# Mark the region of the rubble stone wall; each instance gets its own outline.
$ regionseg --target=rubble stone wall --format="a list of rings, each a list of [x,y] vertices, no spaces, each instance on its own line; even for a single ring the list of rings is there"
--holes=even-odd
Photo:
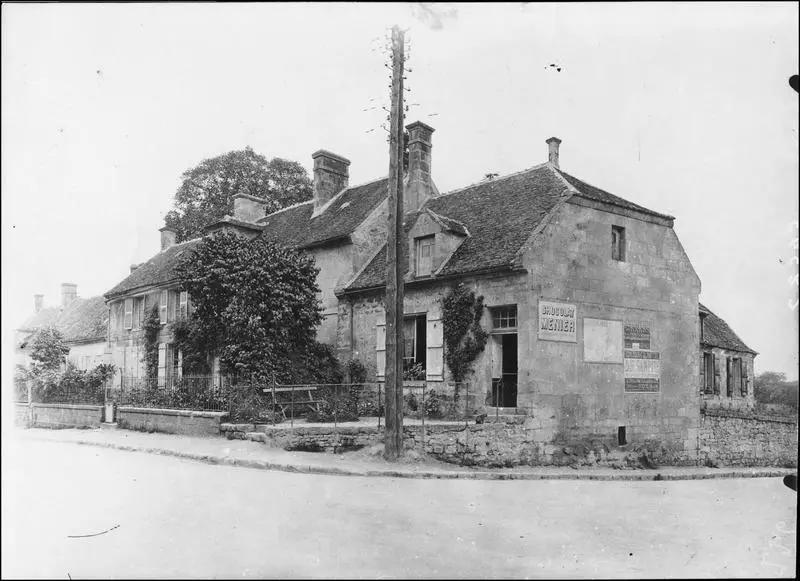
[[[731,409],[706,409],[701,415],[699,434],[698,459],[700,464],[735,466],[770,466],[797,467],[798,443],[798,427],[797,418],[757,413]]]

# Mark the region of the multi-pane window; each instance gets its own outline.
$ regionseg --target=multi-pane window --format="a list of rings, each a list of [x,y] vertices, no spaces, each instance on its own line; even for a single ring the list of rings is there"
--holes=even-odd
[[[625,261],[625,228],[618,226],[612,226],[612,259],[618,261]]]
[[[124,304],[124,323],[123,325],[125,329],[132,329],[133,313],[133,299],[125,299]]]
[[[417,265],[416,272],[416,276],[429,276],[432,271],[432,261],[434,245],[434,236],[428,236],[416,239],[416,261]]]
[[[168,315],[168,298],[169,292],[166,290],[162,290],[160,294],[159,315],[161,324],[166,324]]]
[[[403,329],[404,333],[403,368],[404,372],[408,372],[415,366],[420,373],[424,371],[426,366],[426,351],[427,347],[426,326],[426,314],[405,316]],[[415,377],[413,379],[419,379]]]
[[[498,329],[517,328],[517,309],[516,305],[497,307],[491,309],[493,324],[493,328]]]
[[[184,319],[188,317],[188,291],[181,291],[179,297],[179,318]]]

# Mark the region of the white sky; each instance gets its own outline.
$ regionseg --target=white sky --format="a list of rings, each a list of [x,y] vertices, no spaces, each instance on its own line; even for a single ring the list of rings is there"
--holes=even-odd
[[[561,168],[580,178],[647,207],[676,216],[675,229],[703,283],[701,301],[724,318],[759,355],[756,371],[777,370],[797,378],[797,312],[789,307],[798,291],[788,280],[797,271],[792,259],[798,209],[798,95],[788,86],[788,76],[798,73],[798,4],[515,4],[435,6],[436,11],[450,11],[437,30],[422,22],[423,9],[411,5],[355,4],[56,4],[2,5],[2,286],[4,345],[14,327],[32,312],[34,293],[44,293],[46,305],[58,303],[61,282],[77,282],[80,297],[102,294],[127,275],[129,264],[144,261],[159,250],[159,231],[182,172],[204,158],[249,145],[261,153],[300,161],[310,171],[312,152],[322,147],[351,158],[351,185],[387,174],[388,148],[381,126],[389,79],[380,48],[391,24],[410,26],[411,53],[408,102],[415,103],[406,121],[419,119],[435,127],[433,177],[442,192],[480,180],[486,172],[511,173],[547,160],[546,137],[561,137]]]

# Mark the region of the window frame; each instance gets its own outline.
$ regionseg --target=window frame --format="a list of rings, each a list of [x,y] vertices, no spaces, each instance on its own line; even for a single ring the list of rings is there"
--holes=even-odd
[[[429,235],[415,238],[415,246],[416,276],[420,277],[431,276],[433,273],[433,257],[435,245],[435,235]],[[423,261],[422,253],[424,248],[428,248],[430,252],[427,258],[428,272],[423,272],[421,268]]]
[[[614,225],[612,225],[612,260],[620,262],[626,262],[626,231],[625,227]]]
[[[183,290],[179,292],[179,297],[178,316],[180,319],[184,319],[188,318],[188,291]]]
[[[501,305],[493,307],[490,307],[490,311],[492,322],[492,331],[513,331],[517,330],[519,324],[518,313],[518,308],[517,304],[510,304],[506,305]],[[499,321],[501,323],[505,321],[508,324],[498,324]]]
[[[123,322],[123,328],[127,330],[131,330],[133,326],[133,298],[125,298],[123,306],[124,311]]]
[[[404,339],[402,363],[404,373],[413,366],[418,364],[422,364],[424,370],[427,371],[427,313],[417,313],[415,314],[408,314],[403,316],[404,332],[406,323],[412,322],[413,336],[411,339],[412,349],[412,356],[407,356],[405,350],[406,342],[410,339],[404,335]],[[425,337],[425,344],[421,347],[419,337],[421,332]]]
[[[165,289],[161,290],[159,298],[159,316],[160,324],[165,325],[168,321],[167,322],[168,313],[169,291]]]

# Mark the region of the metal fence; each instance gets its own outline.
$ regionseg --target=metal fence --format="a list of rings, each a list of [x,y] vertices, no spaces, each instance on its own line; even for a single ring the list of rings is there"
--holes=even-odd
[[[222,375],[209,375],[154,379],[122,377],[118,388],[107,390],[106,399],[120,405],[172,409],[191,409],[201,411],[226,411],[234,422],[276,423],[288,422],[292,427],[297,420],[309,423],[345,423],[373,417],[379,427],[385,422],[385,386],[383,382],[327,384],[282,384],[273,379],[250,377],[235,378]],[[468,383],[414,381],[404,384],[404,415],[412,419],[427,420],[460,420],[474,417],[475,409],[485,402]]]

